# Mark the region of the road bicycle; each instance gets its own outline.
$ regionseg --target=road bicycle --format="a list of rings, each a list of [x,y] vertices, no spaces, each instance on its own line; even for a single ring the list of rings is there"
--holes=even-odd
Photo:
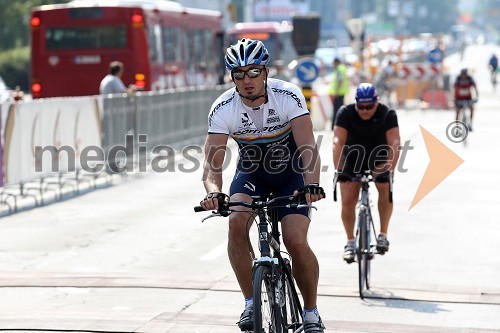
[[[469,113],[470,106],[476,102],[475,100],[457,100],[456,103],[459,109],[458,114],[458,124],[456,124],[455,129],[456,133],[453,133],[454,137],[459,139],[463,142],[464,146],[467,146],[467,138],[471,130],[471,124],[470,111]]]
[[[496,91],[497,79],[497,70],[490,67],[490,77],[494,93]]]
[[[336,185],[339,180],[359,181],[361,184],[361,188],[359,200],[357,208],[357,216],[355,240],[356,252],[356,260],[358,264],[358,274],[359,294],[361,299],[364,299],[366,292],[370,289],[371,267],[371,261],[377,253],[382,255],[386,252],[381,252],[377,250],[377,236],[373,218],[371,212],[372,205],[369,194],[369,183],[375,181],[370,171],[365,171],[360,175],[353,178],[347,175],[340,173],[336,173],[333,182],[334,196],[334,201],[337,201]],[[389,174],[389,200],[392,204],[393,180],[393,174],[391,170]]]
[[[393,107],[391,97],[393,91],[395,87],[394,79],[387,76],[381,73],[374,78],[374,85],[379,97],[379,101],[384,104],[391,108]]]
[[[298,333],[303,331],[303,317],[302,308],[292,271],[291,262],[287,253],[280,250],[280,231],[277,217],[276,208],[283,207],[298,209],[306,207],[315,209],[315,207],[301,202],[300,196],[269,197],[263,200],[258,196],[252,196],[252,202],[235,201],[224,203],[218,211],[213,211],[212,214],[202,219],[202,221],[218,216],[226,217],[233,212],[246,212],[257,218],[255,221],[257,226],[260,257],[253,260],[253,269],[254,333],[286,333],[291,332]],[[238,210],[230,207],[243,206],[251,209],[251,211]],[[195,212],[205,211],[200,205],[194,208]]]

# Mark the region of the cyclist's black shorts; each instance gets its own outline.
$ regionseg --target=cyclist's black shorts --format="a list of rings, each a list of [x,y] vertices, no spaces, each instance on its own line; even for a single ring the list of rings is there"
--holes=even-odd
[[[303,174],[292,171],[289,171],[278,174],[272,174],[262,171],[257,171],[250,173],[244,173],[239,170],[237,170],[230,187],[230,195],[237,193],[243,193],[252,196],[258,195],[262,198],[266,198],[270,191],[276,196],[285,196],[293,194],[295,190],[304,185],[304,181]],[[281,221],[284,216],[291,214],[300,214],[310,218],[310,208],[293,209],[281,207],[277,208],[278,214],[278,219]]]
[[[379,155],[376,160],[367,158],[360,163],[357,162],[356,159],[346,159],[344,163],[344,167],[341,171],[344,176],[339,178],[339,182],[352,180],[352,179],[361,177],[365,171],[370,170],[374,174],[380,174],[380,177],[377,177],[375,181],[383,183],[390,182],[386,172],[383,172],[382,167],[388,160],[383,160],[384,155]],[[345,175],[346,176],[351,179],[346,179]]]
[[[473,98],[456,98],[455,101],[455,107],[464,106],[468,107],[472,105]]]

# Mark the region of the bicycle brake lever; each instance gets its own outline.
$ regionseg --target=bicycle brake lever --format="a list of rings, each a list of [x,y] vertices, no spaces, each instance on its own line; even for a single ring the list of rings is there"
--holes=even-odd
[[[317,207],[312,205],[305,204],[302,204],[298,205],[298,208],[309,208],[317,210]]]
[[[222,215],[219,213],[212,213],[212,214],[205,217],[201,220],[202,224],[205,220],[212,218],[213,217],[219,217]]]

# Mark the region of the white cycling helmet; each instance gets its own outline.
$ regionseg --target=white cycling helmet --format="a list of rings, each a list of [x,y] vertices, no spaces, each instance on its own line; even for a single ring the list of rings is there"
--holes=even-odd
[[[226,49],[225,62],[226,68],[230,71],[237,67],[241,67],[249,65],[262,65],[266,66],[270,62],[270,57],[268,51],[262,42],[258,40],[254,40],[247,38],[243,38],[233,45]]]

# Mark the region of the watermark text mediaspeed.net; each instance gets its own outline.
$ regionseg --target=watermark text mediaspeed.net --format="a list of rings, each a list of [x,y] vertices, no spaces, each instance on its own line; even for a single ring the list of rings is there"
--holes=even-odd
[[[43,163],[44,159],[50,163],[49,167],[51,172],[61,172],[61,164],[65,165],[64,171],[74,172],[79,168],[85,172],[94,173],[106,170],[115,173],[140,172],[154,172],[158,173],[171,172],[193,173],[203,167],[204,148],[199,145],[188,145],[179,150],[169,145],[157,145],[152,148],[148,149],[147,135],[140,134],[136,143],[132,134],[127,134],[125,138],[125,145],[115,145],[106,151],[100,146],[89,145],[77,151],[74,147],[49,145],[45,146],[35,146],[34,152],[35,166],[35,172],[47,171],[47,165]],[[319,147],[322,142],[321,134],[317,140],[317,149],[309,146],[298,149],[292,152],[287,144],[278,144],[268,147],[257,145],[248,145],[244,147],[236,154],[224,146],[210,148],[206,155],[210,159],[219,151],[224,151],[225,157],[220,173],[227,170],[234,158],[239,158],[242,171],[250,173],[259,170],[272,174],[278,174],[291,166],[296,172],[310,171],[314,166],[318,156]],[[367,161],[370,161],[369,170],[376,172],[381,172],[380,165],[386,166],[392,162],[387,158],[395,155],[394,148],[387,144],[378,146],[368,152],[362,145],[345,145],[341,154],[355,160],[354,166],[354,172],[361,172]],[[397,164],[397,171],[403,173],[408,171],[404,164],[409,152],[414,149],[409,140],[398,147],[399,157]],[[301,154],[312,154],[310,165],[303,165],[289,162],[301,160]],[[329,172],[328,165],[321,167],[321,172]]]

